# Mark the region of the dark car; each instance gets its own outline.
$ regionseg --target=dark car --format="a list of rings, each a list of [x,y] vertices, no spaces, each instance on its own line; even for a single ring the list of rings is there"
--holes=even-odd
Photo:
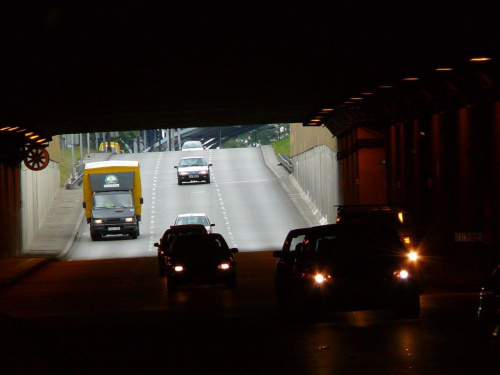
[[[210,234],[194,233],[193,234],[182,236],[178,236],[174,239],[170,248],[166,253],[166,265],[167,287],[170,292],[175,291],[179,285],[192,284],[210,284],[225,283],[229,289],[237,286],[236,271],[236,263],[233,254],[239,251],[237,248],[229,248],[225,240],[221,234],[215,233]]]
[[[275,272],[275,286],[279,305],[300,305],[309,309],[331,308],[341,310],[357,310],[379,308],[393,308],[397,316],[417,317],[420,312],[420,295],[422,291],[422,279],[412,260],[408,256],[408,251],[401,241],[397,232],[389,226],[373,224],[332,224],[328,225],[293,230],[289,233],[281,251],[276,251],[272,254],[278,259]]]
[[[500,265],[498,265],[492,273],[486,280],[480,292],[479,305],[477,314],[477,318],[481,335],[485,338],[498,338],[500,335]]]
[[[173,241],[177,236],[190,235],[194,233],[199,233],[206,234],[208,233],[205,226],[201,224],[189,224],[187,225],[175,225],[166,230],[161,238],[159,243],[154,243],[154,246],[157,247],[158,256],[159,272],[160,276],[166,276],[167,264],[167,254]]]
[[[383,205],[337,205],[337,217],[336,221],[338,224],[343,223],[367,223],[384,224],[390,226],[397,231],[404,244],[415,251],[419,243],[416,233],[415,225],[413,221],[412,216],[408,211],[399,207]]]
[[[195,156],[191,157],[186,157],[182,158],[177,166],[173,167],[177,169],[177,176],[178,184],[180,185],[184,182],[198,181],[200,182],[205,181],[206,183],[210,183],[210,168],[212,164],[207,162],[203,157],[199,156]]]

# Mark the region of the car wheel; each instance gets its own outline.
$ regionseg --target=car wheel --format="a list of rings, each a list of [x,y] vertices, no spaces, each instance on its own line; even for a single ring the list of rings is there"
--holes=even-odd
[[[135,231],[133,232],[128,235],[133,239],[137,239],[138,236],[137,231]]]
[[[418,318],[420,315],[420,294],[417,292],[408,292],[406,293],[401,293],[395,296],[394,305],[394,312],[397,317],[404,318]]]
[[[209,176],[206,180],[206,183],[209,184],[210,184],[210,178]]]
[[[178,178],[178,185],[182,185],[182,183],[181,179]]]
[[[227,288],[230,289],[235,289],[237,286],[237,280],[236,275],[232,275],[227,282]]]
[[[176,281],[170,277],[167,277],[167,290],[169,293],[173,293],[177,291],[177,288],[178,286]]]
[[[101,239],[103,237],[100,234],[94,233],[91,232],[91,237],[92,241],[97,241]]]

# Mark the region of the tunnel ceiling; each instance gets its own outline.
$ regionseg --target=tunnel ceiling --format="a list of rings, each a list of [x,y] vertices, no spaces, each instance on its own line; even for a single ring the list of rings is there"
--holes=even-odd
[[[4,40],[1,124],[29,126],[52,135],[56,134],[114,130],[302,122],[323,106],[335,106],[364,91],[401,81],[405,77],[426,74],[441,66],[463,67],[472,56],[497,57],[500,38],[497,2],[443,1],[427,6],[422,2],[377,2],[373,4],[308,4],[300,2],[199,2],[195,5],[189,2],[124,1],[107,3],[88,1],[69,2],[41,1],[36,6],[13,5],[3,15],[2,27]]]

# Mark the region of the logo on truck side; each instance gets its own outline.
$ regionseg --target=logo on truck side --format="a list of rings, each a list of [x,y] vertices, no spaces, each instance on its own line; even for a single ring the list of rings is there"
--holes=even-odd
[[[112,174],[105,176],[105,182],[104,187],[107,188],[115,187],[119,187],[118,179],[116,175]]]

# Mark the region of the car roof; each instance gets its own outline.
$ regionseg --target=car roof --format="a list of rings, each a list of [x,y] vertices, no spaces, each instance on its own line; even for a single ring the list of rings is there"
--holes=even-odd
[[[188,159],[204,159],[204,157],[200,156],[189,156],[187,157],[182,157],[181,160]]]
[[[186,213],[184,214],[180,214],[176,217],[184,217],[201,216],[208,216],[204,213]]]
[[[201,224],[185,224],[183,225],[173,225],[165,231],[165,233],[180,232],[191,230],[198,230],[203,233],[207,233],[205,226]]]

